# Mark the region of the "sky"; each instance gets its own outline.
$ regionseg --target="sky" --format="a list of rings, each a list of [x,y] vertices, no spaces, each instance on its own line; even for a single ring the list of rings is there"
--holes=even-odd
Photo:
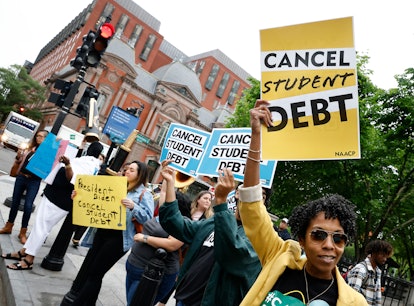
[[[405,69],[414,67],[414,23],[412,17],[412,0],[350,0],[346,1],[328,0],[293,0],[289,1],[263,0],[250,1],[244,0],[213,0],[202,2],[191,0],[160,1],[148,0],[134,1],[161,22],[160,33],[169,42],[187,55],[191,56],[213,50],[219,49],[252,76],[260,80],[260,30],[338,18],[353,17],[355,50],[360,54],[367,55],[371,58],[367,67],[373,71],[371,78],[374,84],[384,89],[396,88],[395,75],[403,74]],[[75,0],[67,1],[45,0],[2,0],[0,4],[0,24],[3,31],[0,58],[0,67],[6,68],[13,64],[23,65],[26,60],[34,62],[40,50],[84,9],[92,0]],[[7,32],[7,28],[14,29]]]

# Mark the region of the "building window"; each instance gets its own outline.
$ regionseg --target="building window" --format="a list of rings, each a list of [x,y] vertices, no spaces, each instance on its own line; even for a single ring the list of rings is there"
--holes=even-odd
[[[145,61],[147,60],[152,49],[156,40],[156,36],[152,34],[150,34],[141,53],[139,57],[140,57],[141,60]]]
[[[205,88],[209,90],[211,90],[212,87],[217,76],[219,69],[220,69],[219,65],[215,64],[214,64],[210,72],[209,76],[205,85]]]
[[[114,10],[114,6],[112,5],[113,4],[107,3],[102,13],[100,18],[98,20],[95,26],[95,29],[98,30],[101,25],[102,24],[106,22],[107,18],[107,17],[111,16]]]
[[[135,46],[142,32],[143,28],[141,25],[136,25],[128,41],[128,44],[133,48],[135,48]]]
[[[233,83],[232,87],[231,89],[227,100],[226,103],[230,105],[233,105],[235,99],[237,95],[238,90],[240,86],[240,82],[237,80],[236,79]]]
[[[196,75],[199,77],[201,75],[205,65],[205,61],[200,61],[200,62],[197,67],[196,70]]]
[[[167,133],[170,126],[170,123],[168,122],[164,122],[161,128],[155,141],[157,145],[161,146],[162,147],[164,143],[166,136]]]
[[[147,164],[148,168],[148,178],[149,182],[152,182],[154,178],[155,174],[158,169],[160,165],[156,160],[149,160]]]
[[[122,15],[118,21],[117,25],[116,26],[115,36],[120,39],[124,31],[129,20],[129,17],[127,15],[123,14]]]
[[[100,112],[104,106],[107,99],[107,96],[106,95],[101,93],[98,97],[97,102],[98,113],[99,112]]]
[[[230,76],[229,73],[225,72],[222,79],[221,80],[218,88],[216,94],[217,97],[222,98],[224,92],[227,86],[229,79]]]

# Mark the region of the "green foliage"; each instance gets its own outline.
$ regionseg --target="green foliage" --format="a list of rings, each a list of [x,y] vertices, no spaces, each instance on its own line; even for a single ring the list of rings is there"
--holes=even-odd
[[[226,127],[230,128],[241,127],[249,127],[250,125],[249,110],[253,108],[255,104],[256,100],[260,98],[260,82],[252,77],[247,80],[251,83],[251,88],[244,90],[241,99],[237,101],[237,102],[234,114],[230,117],[226,123]]]
[[[25,111],[24,115],[36,120],[43,118],[41,112],[31,107],[31,106],[36,104],[45,100],[45,88],[40,85],[37,81],[33,80],[24,68],[18,65],[14,65],[7,69],[0,67],[0,118],[4,118],[11,111],[16,111],[20,105],[25,106]]]

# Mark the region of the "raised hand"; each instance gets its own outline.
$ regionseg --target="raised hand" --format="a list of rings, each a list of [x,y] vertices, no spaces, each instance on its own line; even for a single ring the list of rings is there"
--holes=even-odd
[[[216,186],[215,187],[215,201],[214,205],[221,204],[225,202],[226,202],[228,194],[234,189],[235,189],[235,183],[233,174],[231,170],[226,168],[227,169],[219,170],[219,174]]]
[[[173,182],[175,179],[175,170],[168,166],[170,165],[172,161],[170,160],[165,160],[160,164],[162,165],[161,174],[164,179],[169,182]]]
[[[268,127],[273,125],[272,119],[271,117],[271,113],[268,107],[269,106],[269,102],[262,100],[258,99],[255,104],[254,108],[250,110],[250,122],[252,130],[253,131],[259,131],[261,127],[261,122],[262,122]]]

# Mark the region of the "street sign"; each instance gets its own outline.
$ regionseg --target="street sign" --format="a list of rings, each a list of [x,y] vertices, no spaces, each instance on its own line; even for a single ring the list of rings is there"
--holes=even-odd
[[[103,132],[105,134],[109,137],[111,141],[115,143],[120,144],[124,143],[127,138],[131,133],[137,127],[139,120],[139,118],[131,114],[119,107],[113,106],[110,113],[107,121],[104,127]]]
[[[136,138],[136,141],[140,143],[150,144],[148,143],[150,143],[150,139],[149,138],[144,136],[140,134],[138,134]]]

